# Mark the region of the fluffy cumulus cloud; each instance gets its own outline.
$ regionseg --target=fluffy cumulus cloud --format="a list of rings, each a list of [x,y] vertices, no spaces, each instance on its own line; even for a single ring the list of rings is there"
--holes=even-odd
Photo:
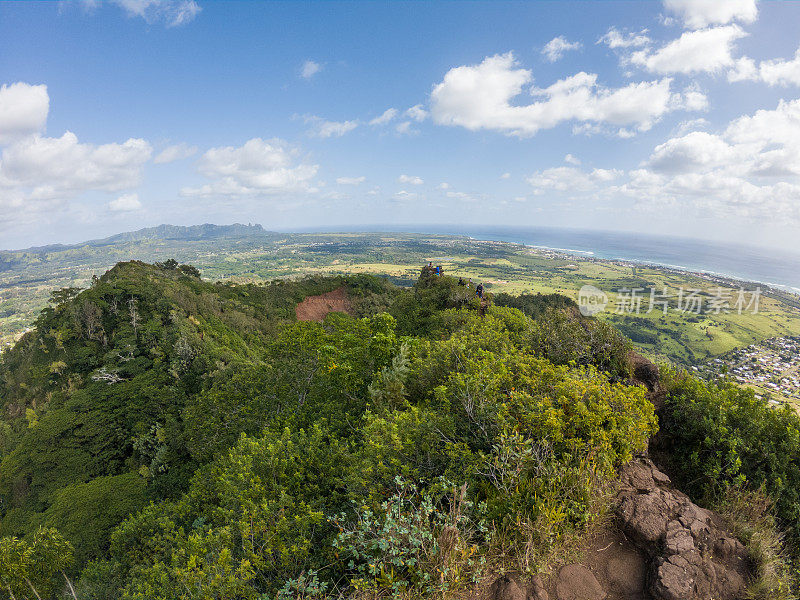
[[[46,123],[49,106],[49,98],[46,86],[16,83],[0,87],[0,202],[7,225],[24,216],[29,218],[45,209],[60,205],[81,193],[90,191],[117,192],[131,189],[140,183],[143,167],[151,158],[152,148],[146,140],[131,138],[124,142],[98,145],[80,142],[77,136],[69,130],[59,137],[42,136]]]
[[[751,23],[756,20],[758,12],[756,0],[664,0],[663,4],[666,9],[680,18],[686,27],[693,29],[698,29],[713,25],[724,25],[736,21],[744,23]]]
[[[6,188],[11,196],[21,200],[62,200],[87,190],[116,191],[132,188],[139,184],[143,165],[150,159],[152,152],[150,144],[142,139],[130,139],[123,143],[114,143],[99,145],[80,143],[74,133],[67,132],[57,139],[35,135],[15,143],[3,149],[0,165],[0,187]]]
[[[415,176],[411,176],[404,174],[399,176],[397,182],[414,185],[421,185],[425,182],[419,177]]]
[[[109,210],[116,212],[130,212],[140,210],[142,206],[137,193],[130,193],[128,194],[124,194],[108,203]]]
[[[311,79],[315,75],[322,70],[322,65],[312,60],[306,60],[302,66],[300,72],[300,76],[305,79]]]
[[[431,114],[435,122],[442,125],[459,126],[472,130],[488,129],[518,136],[532,136],[542,129],[552,128],[561,123],[570,121],[587,124],[629,128],[620,133],[646,130],[667,113],[677,110],[697,110],[705,107],[705,97],[695,89],[688,94],[673,91],[671,79],[637,82],[615,89],[604,88],[597,83],[597,75],[583,72],[563,79],[545,88],[528,87],[528,91],[536,100],[530,103],[514,102],[532,82],[532,72],[520,67],[511,53],[486,57],[479,65],[462,66],[451,69],[434,88],[431,95]]]
[[[770,85],[800,85],[800,48],[798,48],[793,59],[787,60],[781,60],[779,59],[760,62],[759,73],[761,80]]]
[[[655,73],[682,73],[687,74],[703,72],[719,72],[734,66],[735,60],[732,53],[737,40],[747,35],[737,24],[685,32],[678,38],[657,49],[646,48],[633,52],[629,59],[631,63]]]
[[[580,49],[582,45],[580,42],[570,42],[563,36],[557,36],[551,40],[543,47],[541,52],[549,62],[555,62],[561,58],[566,52]]]
[[[175,27],[191,22],[199,13],[202,9],[195,0],[112,0],[114,4],[120,5],[130,17],[140,17],[150,24],[159,22],[163,23],[168,27]],[[95,0],[85,0],[83,4],[89,8],[95,8],[99,3]]]
[[[264,140],[260,138],[255,138],[238,147],[231,146],[212,148],[205,152],[198,162],[198,171],[213,181],[198,188],[183,188],[180,193],[185,196],[257,196],[285,192],[308,191],[317,172],[318,166],[297,161],[299,152],[280,139]]]
[[[540,193],[546,190],[552,190],[560,192],[587,192],[597,189],[598,185],[610,182],[621,175],[621,171],[614,169],[595,169],[591,171],[583,171],[574,167],[555,167],[535,172],[525,180],[533,187],[535,192]]]
[[[165,164],[191,157],[198,152],[197,147],[182,143],[179,144],[173,145],[167,147],[163,150],[154,158],[153,162],[157,164]]]
[[[29,135],[41,132],[45,126],[49,109],[49,97],[46,85],[32,85],[22,82],[18,82],[8,85],[3,84],[0,88],[0,145],[6,144]]]
[[[781,101],[775,109],[763,110],[735,119],[723,131],[716,133],[693,131],[666,141],[655,148],[648,160],[630,174],[630,180],[620,187],[619,191],[644,201],[690,201],[693,205],[748,216],[768,217],[796,222],[800,221],[800,100]]]
[[[601,43],[606,45],[612,49],[618,49],[637,48],[645,46],[649,44],[651,40],[647,35],[647,30],[643,30],[639,32],[624,32],[612,26],[603,37],[599,39],[597,43]]]
[[[779,86],[800,85],[800,47],[792,59],[774,59],[757,62],[750,58],[746,57],[739,58],[733,67],[728,74],[729,81],[742,81],[746,80],[761,81],[771,86]]]

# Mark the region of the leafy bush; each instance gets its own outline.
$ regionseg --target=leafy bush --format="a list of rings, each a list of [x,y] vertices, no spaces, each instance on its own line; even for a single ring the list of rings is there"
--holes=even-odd
[[[551,294],[522,294],[518,296],[514,296],[506,293],[499,293],[494,296],[494,303],[498,306],[504,306],[518,309],[528,316],[535,319],[542,317],[550,310],[577,309],[577,305],[574,300],[564,295],[555,293]]]
[[[573,362],[580,365],[592,365],[601,370],[609,373],[617,379],[625,380],[631,377],[631,367],[630,356],[633,346],[629,340],[612,326],[605,322],[595,319],[582,317],[577,312],[547,309],[541,318],[537,319],[531,329],[529,340],[531,349],[538,354],[558,364],[568,364]]]
[[[66,572],[72,564],[73,548],[54,528],[38,528],[29,541],[10,536],[0,538],[0,584],[11,598],[30,598],[31,591],[37,599],[43,596],[52,597],[67,586],[75,594]]]
[[[756,398],[752,390],[731,385],[706,383],[684,373],[667,371],[664,378],[667,394],[661,424],[665,443],[670,447],[674,469],[682,486],[691,494],[711,502],[723,496],[731,485],[757,489],[762,487],[772,500],[779,525],[788,530],[795,553],[800,550],[800,434],[800,418],[788,405],[774,410],[765,400]]]
[[[395,480],[397,491],[374,512],[368,508],[356,509],[354,520],[343,513],[331,519],[340,531],[333,544],[353,574],[351,584],[355,590],[372,592],[382,596],[388,593],[392,597],[418,596],[437,597],[452,588],[458,589],[477,580],[483,561],[478,559],[477,544],[485,541],[487,531],[479,512],[466,497],[466,484],[458,487],[441,480],[433,487],[423,491],[398,476]]]
[[[10,417],[0,429],[0,516],[4,533],[31,535],[39,523],[57,526],[74,545],[78,566],[85,566],[77,589],[86,599],[170,600],[187,598],[321,598],[327,595],[463,595],[481,571],[482,561],[500,551],[526,568],[538,566],[559,542],[597,517],[600,492],[617,467],[643,448],[657,424],[643,388],[625,386],[629,342],[604,323],[581,318],[562,297],[501,298],[506,306],[481,307],[473,291],[450,278],[424,275],[412,290],[399,290],[376,277],[319,277],[257,285],[214,284],[200,280],[192,269],[168,260],[156,267],[134,262],[120,264],[83,291],[63,290],[39,319],[36,330],[0,359],[0,391]],[[294,308],[301,299],[345,286],[363,319],[331,312],[322,323],[296,322]]]

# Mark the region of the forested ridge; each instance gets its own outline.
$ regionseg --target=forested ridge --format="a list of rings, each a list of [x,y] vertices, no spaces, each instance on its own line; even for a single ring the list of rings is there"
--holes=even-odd
[[[203,282],[196,268],[170,260],[162,263],[121,262],[84,290],[59,289],[30,332],[0,358],[0,536],[0,592],[10,598],[152,599],[403,598],[458,598],[504,572],[534,573],[545,567],[561,546],[600,519],[620,467],[645,450],[653,435],[673,474],[697,500],[712,505],[748,492],[770,504],[767,529],[786,532],[788,543],[775,548],[785,595],[793,598],[788,572],[800,538],[800,421],[790,410],[772,410],[746,390],[702,383],[683,372],[665,371],[659,383],[661,410],[657,418],[651,392],[634,377],[632,343],[607,323],[580,316],[571,300],[559,295],[500,296],[484,304],[455,279],[424,272],[413,288],[400,288],[373,276],[310,278],[257,285]],[[342,289],[350,300],[353,314],[329,313],[321,323],[296,321],[295,308],[304,298]]]

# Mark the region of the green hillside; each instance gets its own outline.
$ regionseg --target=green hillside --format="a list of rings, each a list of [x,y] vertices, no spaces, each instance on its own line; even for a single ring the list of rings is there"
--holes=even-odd
[[[26,335],[0,359],[0,397],[4,411],[0,434],[0,586],[16,599],[68,597],[90,599],[460,598],[497,573],[542,571],[605,513],[619,467],[644,450],[659,427],[650,395],[635,375],[631,342],[604,321],[581,317],[571,299],[558,295],[499,295],[482,301],[458,279],[423,273],[409,289],[372,276],[318,277],[260,285],[203,282],[195,268],[169,260],[156,264],[121,262],[82,291],[60,289]],[[681,440],[680,466],[697,497],[713,501],[726,486],[751,484],[774,497],[779,523],[796,535],[800,420],[791,412],[770,410],[749,392],[712,388],[676,372],[664,380],[666,440]],[[322,322],[296,320],[296,306],[305,299],[319,303],[332,290],[344,296],[346,312],[330,312]],[[723,420],[725,435],[707,436]],[[748,448],[765,448],[767,464]]]

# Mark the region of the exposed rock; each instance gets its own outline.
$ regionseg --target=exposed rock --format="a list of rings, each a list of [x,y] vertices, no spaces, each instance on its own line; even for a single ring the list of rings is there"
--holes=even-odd
[[[646,459],[637,459],[622,469],[622,484],[617,511],[624,533],[651,558],[649,591],[656,600],[693,600],[697,598],[713,598],[717,600],[737,600],[743,597],[748,573],[746,548],[716,521],[712,513],[692,503],[687,496],[669,486],[669,478]]]
[[[558,574],[558,578],[556,582],[556,592],[558,600],[604,600],[607,595],[591,571],[582,565],[576,564],[571,564],[561,568]]]
[[[515,580],[508,576],[503,576],[494,583],[491,595],[492,600],[527,600],[527,594],[523,587]]]
[[[530,583],[528,596],[528,600],[550,600],[549,595],[546,589],[541,580],[538,576],[534,576]]]

